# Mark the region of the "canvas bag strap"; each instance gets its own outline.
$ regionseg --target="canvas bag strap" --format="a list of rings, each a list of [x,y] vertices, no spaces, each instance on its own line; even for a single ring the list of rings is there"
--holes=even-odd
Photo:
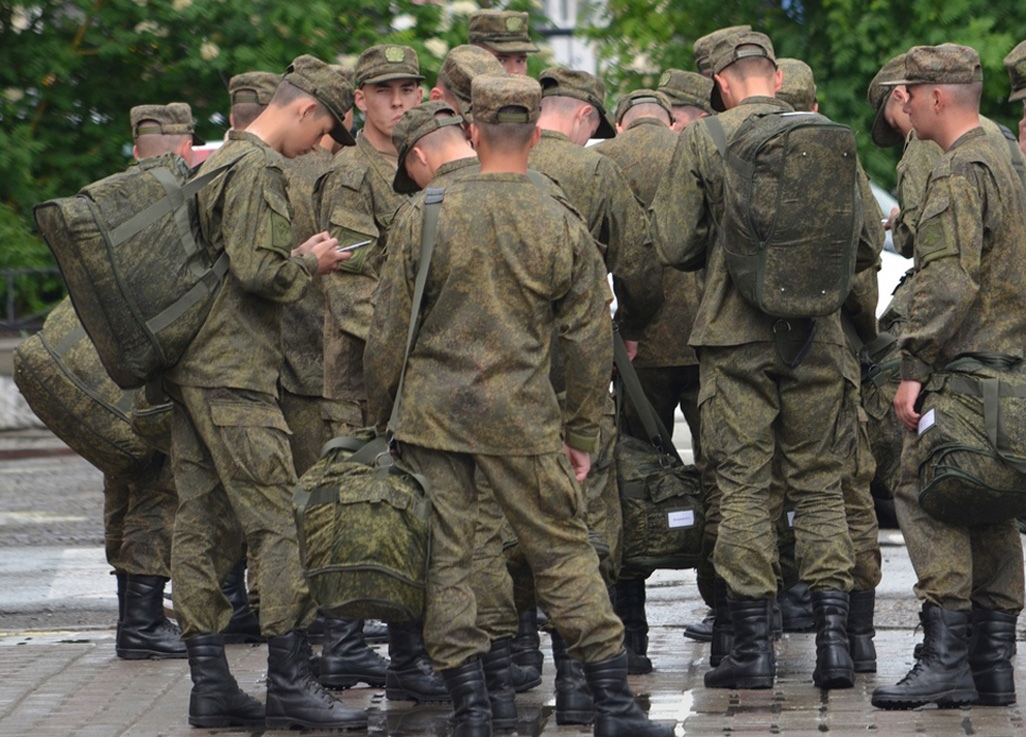
[[[431,259],[436,239],[439,212],[444,198],[444,188],[428,188],[425,192],[423,224],[422,230],[420,260],[416,278],[408,335],[402,370],[391,415],[387,427],[390,435],[394,435],[402,394],[408,360],[418,329],[418,321]]]
[[[683,466],[683,462],[673,443],[672,437],[658,416],[644,392],[635,370],[629,358],[625,344],[619,333],[614,333],[614,363],[626,389],[627,394],[639,415],[649,441],[661,452],[672,457]]]

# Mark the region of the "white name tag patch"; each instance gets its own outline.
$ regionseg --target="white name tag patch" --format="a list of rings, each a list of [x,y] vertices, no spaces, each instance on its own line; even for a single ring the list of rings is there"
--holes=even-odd
[[[694,526],[695,522],[694,510],[681,510],[669,512],[667,516],[668,522],[669,529],[688,527]]]
[[[933,408],[921,416],[918,425],[918,435],[922,435],[927,430],[934,425],[936,421],[935,410]]]

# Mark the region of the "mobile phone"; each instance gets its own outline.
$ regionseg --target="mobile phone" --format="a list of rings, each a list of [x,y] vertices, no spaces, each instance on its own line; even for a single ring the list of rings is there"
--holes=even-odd
[[[364,241],[355,243],[345,246],[340,246],[336,248],[336,252],[344,252],[353,250],[370,244],[373,240],[369,239]]]

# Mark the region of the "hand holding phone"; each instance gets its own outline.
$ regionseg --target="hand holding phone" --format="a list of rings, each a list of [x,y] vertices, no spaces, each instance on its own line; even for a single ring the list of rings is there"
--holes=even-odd
[[[351,244],[344,246],[338,246],[336,249],[337,252],[344,252],[354,250],[361,247],[371,244],[373,240],[369,239],[363,241]]]

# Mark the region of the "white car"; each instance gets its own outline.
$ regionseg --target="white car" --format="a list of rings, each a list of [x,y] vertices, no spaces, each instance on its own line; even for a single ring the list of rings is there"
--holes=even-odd
[[[892,235],[889,229],[886,233],[885,245],[881,257],[881,268],[878,273],[879,299],[877,310],[877,316],[883,313],[890,301],[891,295],[906,272],[912,265],[912,261],[897,253],[893,244]],[[897,200],[876,184],[870,183],[873,193],[886,219],[893,208],[898,206]]]

